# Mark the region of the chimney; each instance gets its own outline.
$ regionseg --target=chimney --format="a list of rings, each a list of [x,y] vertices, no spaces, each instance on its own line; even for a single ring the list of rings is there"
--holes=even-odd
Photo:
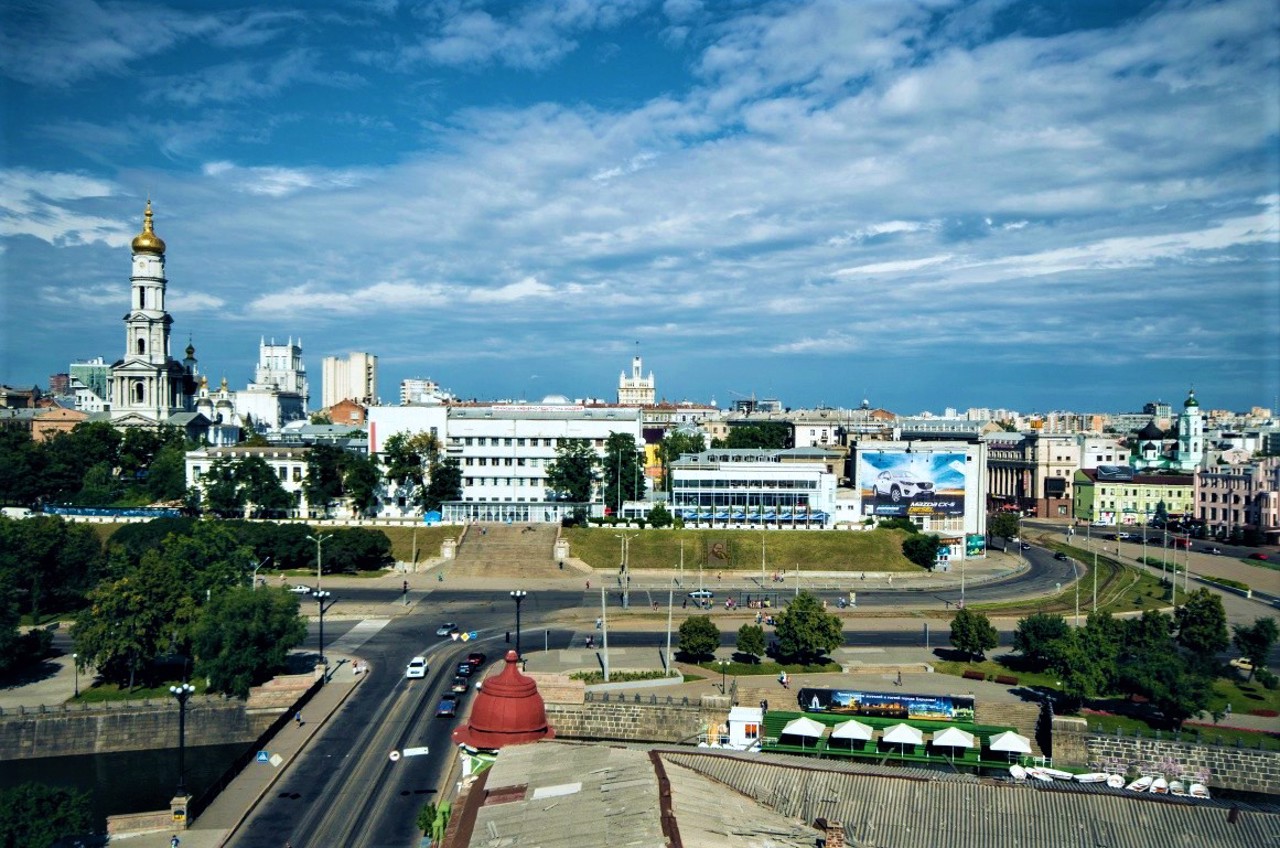
[[[825,832],[825,848],[845,848],[846,844],[843,823],[823,818],[819,818],[815,823]]]

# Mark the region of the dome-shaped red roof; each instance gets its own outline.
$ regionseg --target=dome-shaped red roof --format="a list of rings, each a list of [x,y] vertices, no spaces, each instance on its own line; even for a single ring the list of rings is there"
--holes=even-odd
[[[506,667],[501,673],[484,681],[476,696],[467,725],[454,730],[452,737],[455,742],[479,749],[495,750],[510,745],[554,738],[554,730],[548,726],[544,703],[533,680],[520,672],[517,667],[518,659],[514,650],[506,652]]]

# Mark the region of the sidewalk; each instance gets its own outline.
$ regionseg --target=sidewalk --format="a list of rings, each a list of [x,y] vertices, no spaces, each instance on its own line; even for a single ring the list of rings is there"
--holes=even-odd
[[[267,744],[266,751],[270,757],[279,756],[282,761],[278,767],[265,763],[250,763],[197,819],[187,831],[160,831],[142,834],[120,834],[111,839],[111,844],[123,844],[133,848],[169,848],[172,835],[179,835],[182,848],[219,848],[250,815],[258,803],[286,772],[298,754],[324,726],[366,676],[353,674],[353,658],[330,654],[336,665],[331,671],[330,680],[302,710],[303,724],[300,728],[294,721],[286,725]]]

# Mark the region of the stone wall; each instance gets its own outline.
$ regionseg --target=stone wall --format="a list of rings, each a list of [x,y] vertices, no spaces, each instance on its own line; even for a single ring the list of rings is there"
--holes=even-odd
[[[19,714],[8,711],[0,719],[0,760],[64,756],[177,747],[179,716],[176,701],[153,701],[140,704],[91,709],[70,708],[28,712]],[[250,715],[242,702],[217,699],[195,699],[187,704],[185,742],[190,747],[254,741],[281,711],[256,711]]]
[[[546,704],[548,723],[554,728],[557,738],[680,743],[705,733],[708,724],[724,722],[728,708],[692,700],[687,705],[681,699],[668,703],[665,696],[642,696],[638,703],[634,698],[612,697],[608,700],[596,699],[580,704]]]
[[[1280,795],[1280,752],[1186,742],[1079,732],[1078,728],[1062,724],[1062,719],[1054,719],[1054,758],[1056,764],[1099,767],[1114,771],[1130,769],[1144,773],[1167,773],[1170,777],[1207,775],[1206,784],[1215,787]],[[1080,750],[1085,753],[1078,759]]]

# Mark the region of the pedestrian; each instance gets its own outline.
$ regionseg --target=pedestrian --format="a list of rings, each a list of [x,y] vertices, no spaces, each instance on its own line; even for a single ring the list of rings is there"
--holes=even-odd
[[[687,598],[686,598],[682,600],[682,609],[687,609]]]
[[[170,846],[172,848],[177,848],[180,844],[180,838],[175,834],[171,837]]]
[[[901,670],[898,670],[897,673],[895,685],[900,686],[902,685],[902,675]]]
[[[303,720],[300,710],[295,715],[296,726],[300,727],[303,726]]]
[[[591,587],[590,580],[585,580],[586,586],[586,590],[590,590]]]

